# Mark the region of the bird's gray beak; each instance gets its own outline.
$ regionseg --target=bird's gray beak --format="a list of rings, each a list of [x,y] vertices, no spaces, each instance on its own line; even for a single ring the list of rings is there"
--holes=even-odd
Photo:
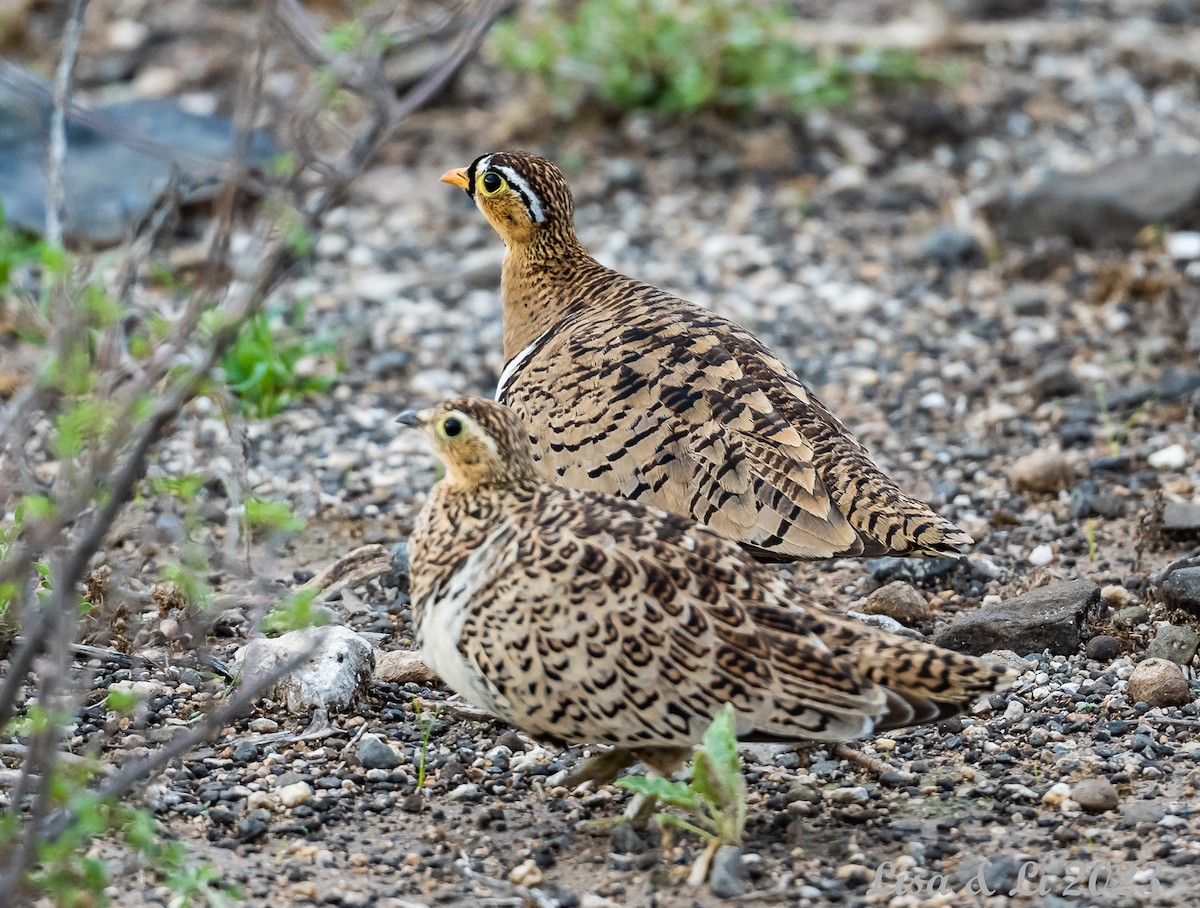
[[[406,426],[417,428],[421,428],[425,422],[425,412],[414,410],[405,410],[396,417],[396,421]]]

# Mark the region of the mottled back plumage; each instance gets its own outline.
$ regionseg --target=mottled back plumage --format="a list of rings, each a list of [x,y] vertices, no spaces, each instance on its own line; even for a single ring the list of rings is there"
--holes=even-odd
[[[569,486],[613,493],[688,516],[737,541],[762,560],[784,561],[840,555],[954,555],[972,539],[921,502],[906,495],[874,464],[866,450],[783,362],[747,330],[712,312],[609,269],[585,253],[574,232],[572,197],[562,172],[550,161],[524,153],[491,153],[442,178],[469,193],[508,246],[502,277],[505,365],[496,398],[516,411],[528,426],[539,470]]]
[[[719,707],[730,701],[737,712],[739,736],[750,741],[841,741],[888,728],[926,722],[959,711],[1006,681],[1004,674],[973,658],[888,633],[838,615],[789,589],[774,569],[757,562],[734,543],[684,517],[620,497],[552,485],[537,474],[524,425],[512,411],[491,401],[462,397],[418,414],[405,414],[401,421],[424,428],[446,469],[446,477],[433,488],[410,540],[413,615],[417,641],[429,665],[469,701],[540,739],[569,743],[608,743],[668,770],[688,754]]]

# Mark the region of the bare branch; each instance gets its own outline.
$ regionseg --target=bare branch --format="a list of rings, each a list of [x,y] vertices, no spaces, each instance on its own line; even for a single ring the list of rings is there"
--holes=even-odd
[[[72,90],[73,76],[82,30],[82,24],[89,0],[73,0],[63,34],[62,49],[55,77],[46,174],[45,229],[44,234],[47,241],[54,245],[61,245],[63,238],[62,218],[65,199],[64,172],[66,149],[66,116]]]

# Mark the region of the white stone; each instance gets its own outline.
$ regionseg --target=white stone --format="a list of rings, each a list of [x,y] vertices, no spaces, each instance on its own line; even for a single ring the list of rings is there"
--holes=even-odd
[[[929,410],[941,410],[946,408],[947,404],[947,400],[941,392],[933,391],[922,396],[919,402],[920,409]]]
[[[1186,466],[1189,460],[1189,454],[1182,444],[1177,443],[1153,453],[1147,459],[1148,463],[1156,469],[1169,470],[1178,470]]]
[[[1064,782],[1058,782],[1051,786],[1042,796],[1042,803],[1051,806],[1055,806],[1060,805],[1066,801],[1070,795],[1071,789],[1070,785]]]
[[[292,660],[311,649],[306,659],[286,672],[264,691],[264,695],[283,701],[291,713],[305,713],[315,706],[334,711],[346,709],[373,674],[374,658],[371,644],[349,628],[338,626],[324,626],[293,631],[276,638],[262,638],[253,640],[238,652],[235,661],[240,667],[241,684],[256,684],[267,680]]]
[[[1040,544],[1031,551],[1028,559],[1031,565],[1035,566],[1043,566],[1051,563],[1055,558],[1053,550],[1049,544]]]
[[[1183,231],[1168,234],[1165,238],[1165,246],[1168,253],[1174,260],[1189,260],[1200,259],[1200,232],[1194,231]]]
[[[305,782],[301,781],[285,786],[277,790],[277,795],[281,804],[287,808],[291,808],[305,804],[311,801],[314,795],[312,788]]]

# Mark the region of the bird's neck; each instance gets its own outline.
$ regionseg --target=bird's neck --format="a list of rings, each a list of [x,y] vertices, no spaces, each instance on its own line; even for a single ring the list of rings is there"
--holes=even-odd
[[[540,238],[525,244],[515,244],[508,247],[502,271],[503,331],[504,358],[506,363],[523,350],[559,320],[564,313],[577,301],[570,290],[593,273],[605,270],[582,247],[573,233],[563,236]]]

